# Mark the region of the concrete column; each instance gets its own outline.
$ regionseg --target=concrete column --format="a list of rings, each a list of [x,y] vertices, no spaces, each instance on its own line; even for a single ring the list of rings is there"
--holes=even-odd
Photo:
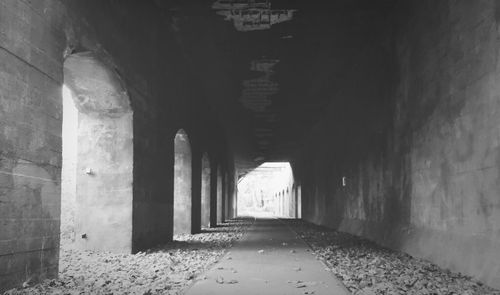
[[[211,161],[211,165],[210,184],[210,227],[216,227],[217,225],[217,203],[218,179],[218,175],[217,171],[218,169],[217,165],[214,160],[212,163]]]
[[[193,153],[192,170],[192,202],[191,223],[192,221],[191,232],[193,234],[201,232],[201,204],[202,168],[202,157],[200,152],[195,148]]]
[[[202,158],[202,162],[201,191],[201,227],[208,227],[210,224],[210,183],[211,179],[210,166],[210,161],[207,154],[205,153]]]
[[[192,209],[192,166],[191,149],[188,137],[187,136],[184,131],[180,130],[175,137],[175,154],[174,177],[174,234],[182,234],[191,233],[192,219],[191,221]]]

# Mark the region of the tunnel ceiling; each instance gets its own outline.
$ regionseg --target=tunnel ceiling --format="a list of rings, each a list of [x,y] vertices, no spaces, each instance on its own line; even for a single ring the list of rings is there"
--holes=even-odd
[[[390,50],[387,16],[392,6],[392,0],[352,0],[332,1],[302,0],[220,0],[216,1],[159,1],[155,2],[172,18],[172,28],[193,71],[202,83],[207,98],[216,110],[229,138],[239,172],[242,174],[265,161],[291,161],[302,141],[325,115],[327,110],[334,108],[342,109],[345,100],[341,95],[347,81],[353,78],[353,71],[359,72],[363,66],[359,61],[366,57],[376,58],[378,53]]]

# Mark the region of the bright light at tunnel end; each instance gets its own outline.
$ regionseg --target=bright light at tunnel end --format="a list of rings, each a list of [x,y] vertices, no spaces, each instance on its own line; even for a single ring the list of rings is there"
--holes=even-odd
[[[287,162],[265,162],[244,176],[238,183],[238,216],[266,217],[293,218],[297,217],[298,200],[297,199],[294,180],[291,165]]]

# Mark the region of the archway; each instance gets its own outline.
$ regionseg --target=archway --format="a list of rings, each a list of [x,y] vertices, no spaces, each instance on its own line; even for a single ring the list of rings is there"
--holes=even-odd
[[[133,115],[128,95],[123,82],[113,69],[97,58],[93,53],[85,52],[71,55],[64,61],[63,114],[63,152],[61,216],[61,242],[63,246],[71,244],[77,248],[130,253],[132,249],[132,203],[133,167]]]
[[[183,234],[191,234],[192,190],[192,161],[191,148],[188,136],[181,128],[177,133],[174,140],[174,151],[175,155],[174,172],[174,232],[173,230],[174,235]]]
[[[210,167],[210,161],[208,155],[204,152],[202,159],[202,174],[201,197],[201,227],[210,227],[210,190],[211,192],[210,183],[211,174]]]

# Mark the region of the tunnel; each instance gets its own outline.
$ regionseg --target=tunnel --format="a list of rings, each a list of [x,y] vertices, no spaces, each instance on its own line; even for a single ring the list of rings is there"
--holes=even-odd
[[[0,294],[246,294],[500,294],[500,2],[496,0],[140,0],[44,0],[0,0]]]

